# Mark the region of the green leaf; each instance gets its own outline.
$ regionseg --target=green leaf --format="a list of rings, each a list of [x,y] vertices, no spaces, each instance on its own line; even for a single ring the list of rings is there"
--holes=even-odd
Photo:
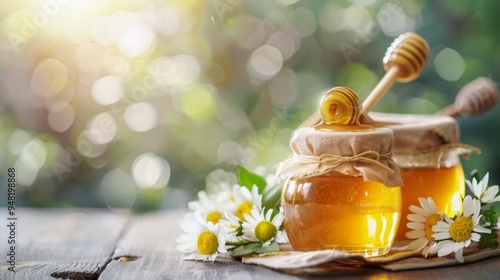
[[[238,164],[238,183],[242,186],[244,186],[251,190],[253,185],[257,185],[259,194],[262,194],[267,184],[266,179],[261,176],[248,170],[242,166]]]
[[[236,248],[231,255],[233,257],[241,257],[254,253],[256,248],[261,246],[261,243],[251,243],[247,245],[243,245]]]
[[[277,242],[273,241],[268,247],[263,247],[261,242],[246,244],[248,245],[242,245],[235,249],[231,255],[233,257],[242,257],[255,253],[259,254],[272,252],[276,252],[280,251],[279,245]]]
[[[481,214],[483,215],[482,219],[489,223],[489,228],[493,228],[497,227],[498,220],[500,213],[496,211],[493,209],[487,209],[485,210],[481,210]]]
[[[273,216],[279,212],[278,210],[281,202],[282,188],[283,187],[279,184],[274,186],[268,185],[264,190],[264,191],[262,199],[262,206],[266,209],[274,209],[276,210]]]
[[[262,246],[255,249],[254,252],[259,254],[273,252],[279,252],[280,250],[279,245],[277,242],[273,241],[269,246],[265,247]]]
[[[481,233],[481,235],[480,239],[478,243],[478,247],[481,249],[486,248],[497,249],[499,246],[499,242],[495,239],[497,239],[497,233],[494,231],[490,232],[492,233]]]

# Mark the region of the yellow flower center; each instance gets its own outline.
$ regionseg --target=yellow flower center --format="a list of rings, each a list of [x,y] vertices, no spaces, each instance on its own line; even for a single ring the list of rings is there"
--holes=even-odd
[[[218,241],[217,237],[214,233],[207,231],[201,233],[198,237],[197,244],[197,248],[199,253],[205,255],[211,255],[217,252],[218,245]]]
[[[256,238],[263,242],[265,242],[271,239],[276,236],[277,232],[277,228],[271,222],[267,221],[260,221],[255,228],[255,234]]]
[[[251,210],[253,206],[253,203],[249,202],[243,202],[243,203],[239,205],[236,211],[236,214],[239,219],[243,221],[246,221],[245,217],[244,219],[244,214],[250,214]]]
[[[211,223],[216,224],[219,220],[221,217],[222,216],[220,212],[216,211],[212,211],[214,212],[209,213],[206,218],[206,220],[209,222],[213,222]]]
[[[473,222],[471,218],[467,216],[464,216],[457,218],[450,227],[450,234],[452,238],[455,242],[461,242],[467,240],[471,237],[471,235],[473,228]]]
[[[425,225],[426,238],[431,241],[434,241],[434,239],[432,236],[434,233],[432,229],[433,226],[437,224],[437,222],[441,220],[441,216],[439,214],[433,213],[435,214],[431,214],[427,219]]]

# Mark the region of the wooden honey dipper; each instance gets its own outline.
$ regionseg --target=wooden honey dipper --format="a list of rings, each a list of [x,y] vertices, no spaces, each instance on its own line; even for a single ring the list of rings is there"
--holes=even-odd
[[[387,50],[383,59],[384,66],[386,73],[382,79],[368,96],[362,104],[362,110],[360,115],[365,115],[370,111],[393,84],[397,80],[403,82],[408,82],[413,80],[418,77],[425,66],[429,57],[430,51],[428,44],[422,37],[414,33],[408,32],[397,37]],[[299,127],[311,126],[318,123],[321,119],[320,111],[317,111],[304,121]]]
[[[435,115],[448,116],[455,118],[460,117],[471,117],[478,116],[490,110],[500,101],[499,92],[496,84],[491,79],[484,77],[478,77],[461,88],[456,96],[454,104],[452,104],[437,112]],[[379,126],[400,124],[398,122],[386,122],[374,120],[365,115],[364,123],[373,126]]]
[[[430,51],[428,44],[422,37],[415,33],[410,32],[399,35],[387,50],[383,59],[384,66],[386,73],[382,79],[363,102],[362,114],[368,113],[393,84],[397,80],[403,82],[408,82],[413,80],[418,77],[424,68],[429,57]]]
[[[499,94],[497,86],[491,79],[484,77],[479,77],[465,85],[458,93],[454,103],[446,107],[437,113],[440,115],[447,115],[453,117],[468,117],[477,116],[484,113],[494,107],[499,101]]]

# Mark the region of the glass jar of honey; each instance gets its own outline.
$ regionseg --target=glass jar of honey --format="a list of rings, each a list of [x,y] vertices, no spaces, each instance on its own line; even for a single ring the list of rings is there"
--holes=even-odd
[[[394,132],[394,149],[393,158],[400,168],[403,183],[401,187],[402,197],[402,214],[401,221],[395,240],[410,240],[405,236],[409,230],[407,226],[408,221],[407,215],[412,213],[409,209],[410,205],[420,206],[418,199],[420,197],[426,198],[431,197],[440,211],[452,217],[458,212],[462,210],[462,199],[465,195],[465,178],[459,155],[467,154],[471,151],[478,151],[473,147],[459,143],[459,130],[455,119],[447,116],[427,115],[410,115],[379,113],[374,112],[369,115],[375,121]]]
[[[359,131],[329,131],[325,129],[304,128],[296,130],[289,144],[294,155],[278,165],[276,177],[286,180],[282,196],[282,205],[284,213],[284,227],[293,250],[309,250],[334,249],[363,254],[367,256],[376,256],[386,254],[392,246],[399,223],[401,212],[401,193],[400,189],[401,179],[398,168],[391,156],[393,144],[393,132],[385,128],[375,128]]]

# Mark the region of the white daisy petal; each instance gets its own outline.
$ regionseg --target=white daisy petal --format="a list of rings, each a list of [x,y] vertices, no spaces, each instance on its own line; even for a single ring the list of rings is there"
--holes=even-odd
[[[443,240],[451,238],[451,236],[449,232],[436,232],[438,233],[434,233],[432,236],[436,241]]]
[[[423,209],[419,207],[412,205],[409,207],[410,211],[414,212],[414,213],[422,216],[427,217],[427,212]]]
[[[465,262],[464,261],[463,254],[463,248],[461,248],[455,252],[455,256],[456,260],[460,262],[461,263]]]
[[[473,186],[471,182],[468,180],[466,180],[466,183],[470,190],[475,194],[474,191],[475,191]]]
[[[500,196],[497,196],[499,189],[498,185],[488,187],[489,173],[487,173],[481,180],[479,183],[474,177],[472,181],[473,182],[465,181],[474,195],[474,197],[479,199],[482,203],[486,204],[495,202],[500,200]]]
[[[185,256],[183,259],[188,260],[194,260],[199,259],[201,255],[200,254],[196,252],[197,253],[193,253]]]
[[[474,211],[475,204],[474,204],[471,196],[467,195],[463,200],[463,215],[466,216],[473,216],[471,215],[475,212]]]
[[[418,231],[410,231],[406,232],[406,237],[411,239],[415,239],[423,237],[425,237],[425,231],[421,231],[422,230]]]
[[[410,222],[408,224],[407,222],[407,227],[411,229],[418,230],[425,230],[425,225],[424,223]]]
[[[437,253],[440,249],[441,251],[441,248],[449,244],[451,242],[446,240],[447,241],[436,242],[432,245],[429,251],[431,253]]]
[[[474,226],[473,230],[474,232],[483,233],[491,233],[491,229],[488,229],[478,225],[476,226]]]
[[[473,232],[471,235],[471,238],[470,239],[475,242],[478,242],[480,239],[481,235],[477,233]]]
[[[443,215],[447,228],[449,229],[449,224],[453,223],[453,220],[449,217],[447,215]],[[457,217],[462,216],[459,214],[461,213],[457,214]],[[438,224],[441,224],[441,222],[438,222]]]
[[[183,259],[188,259],[208,261],[214,261],[217,257],[219,253],[227,252],[224,226],[221,222],[214,225],[212,222],[207,222],[203,216],[199,213],[192,213],[194,214],[180,225],[183,232],[176,240],[178,244],[176,248],[187,255]],[[218,243],[213,242],[209,242],[199,247],[198,241],[203,233],[203,238],[207,238],[207,232],[208,234],[208,238],[216,238]]]
[[[428,246],[427,246],[423,249],[422,254],[425,255],[423,256],[427,258],[427,257],[430,251],[431,245]]]
[[[481,209],[481,201],[475,197],[480,197],[484,194],[486,188],[488,176],[486,176],[478,184],[476,180],[467,183],[476,196],[474,197],[468,195],[463,199],[463,212],[457,212],[456,218],[452,219],[446,215],[443,215],[444,220],[437,223],[431,228],[434,232],[433,236],[437,242],[431,246],[429,253],[437,253],[439,257],[448,255],[454,252],[456,260],[460,262],[464,262],[463,253],[463,249],[469,246],[473,242],[479,241],[481,232],[490,232],[490,230],[482,227],[479,223],[481,217],[480,213]],[[470,232],[464,231],[468,228],[463,226],[464,218],[467,217],[471,219],[473,227]],[[457,227],[453,227],[454,223],[460,221]]]
[[[432,198],[428,197],[427,199],[421,198],[419,198],[419,200],[423,209],[428,213],[438,213],[439,211],[436,206]]]
[[[410,214],[406,216],[409,221],[416,222],[425,223],[427,219],[424,216],[415,214]]]
[[[271,217],[274,210],[272,209],[267,210],[267,213],[263,208],[259,213],[258,206],[254,205],[251,212],[253,217],[246,215],[248,221],[242,222],[243,234],[242,238],[252,242],[262,242],[262,246],[266,247],[270,245],[273,240],[279,243],[283,243],[287,242],[286,236],[282,233],[279,229],[283,220],[283,216],[282,212],[278,212],[271,222]],[[262,231],[256,232],[256,227],[265,222],[264,226],[268,226],[276,228],[271,232],[275,231],[274,236],[268,236],[265,232],[263,237],[262,235]]]
[[[185,222],[181,224],[181,229],[187,233],[192,234],[198,234],[202,232],[204,230],[197,224],[193,224],[189,222],[185,221]]]
[[[449,231],[450,225],[452,222],[453,224],[453,220],[449,219],[445,214],[445,221],[438,221],[432,228],[434,232],[436,232]]]
[[[277,235],[276,236],[275,241],[278,243],[288,243],[288,240],[286,234],[285,235],[282,231],[278,231]]]
[[[408,220],[410,221],[407,225],[407,227],[412,230],[406,233],[406,237],[410,239],[417,239],[410,243],[409,248],[414,249],[421,249],[424,256],[428,255],[430,248],[434,241],[433,239],[427,237],[426,228],[428,223],[434,223],[435,221],[433,217],[437,214],[437,215],[441,216],[441,214],[432,198],[425,198],[419,197],[418,199],[421,207],[416,206],[412,205],[409,208],[412,214],[407,215]]]
[[[282,224],[284,219],[284,215],[281,213],[277,213],[279,214],[276,214],[272,221],[272,222],[277,228],[281,227],[281,223]]]
[[[427,246],[428,241],[424,236],[413,241],[408,245],[408,249],[411,250],[417,250],[422,249],[426,244]]]
[[[439,257],[446,256],[456,251],[460,248],[460,244],[452,241],[450,243],[445,246],[444,246],[438,251],[438,255]],[[444,242],[446,242],[445,240]]]
[[[462,242],[463,249],[464,248],[465,248],[469,246],[470,246],[471,242],[471,239],[470,238]]]

